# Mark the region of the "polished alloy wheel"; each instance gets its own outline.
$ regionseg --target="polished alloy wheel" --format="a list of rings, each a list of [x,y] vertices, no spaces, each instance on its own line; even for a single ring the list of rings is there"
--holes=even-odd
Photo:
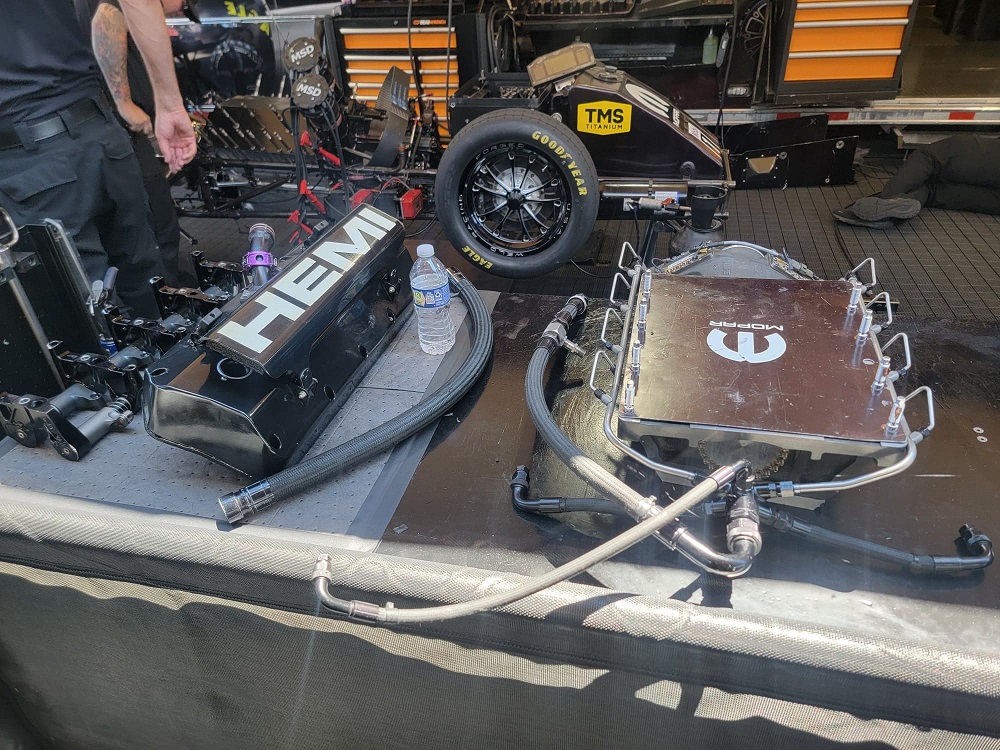
[[[556,167],[551,156],[532,146],[518,143],[508,143],[487,148],[470,165],[464,176],[461,206],[463,219],[471,232],[486,246],[505,255],[521,256],[539,252],[553,243],[565,229],[570,217],[569,185],[565,177]]]

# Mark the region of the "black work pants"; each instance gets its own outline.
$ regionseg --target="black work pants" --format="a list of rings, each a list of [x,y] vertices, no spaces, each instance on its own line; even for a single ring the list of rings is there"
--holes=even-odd
[[[0,204],[18,225],[40,223],[46,218],[60,220],[75,242],[84,268],[92,280],[101,278],[110,264],[119,267],[117,290],[122,301],[144,317],[160,317],[148,280],[164,273],[151,223],[146,194],[130,138],[106,110],[103,114],[75,124],[71,130],[27,146],[0,150]]]
[[[133,146],[148,199],[151,213],[152,225],[166,273],[165,277],[168,283],[173,286],[183,285],[179,267],[180,226],[171,194],[170,184],[165,175],[165,164],[158,158],[148,137],[142,134],[132,134]]]
[[[969,134],[950,137],[916,151],[909,156],[881,193],[882,198],[903,197],[915,198],[924,206],[971,211],[1000,215],[1000,141]]]

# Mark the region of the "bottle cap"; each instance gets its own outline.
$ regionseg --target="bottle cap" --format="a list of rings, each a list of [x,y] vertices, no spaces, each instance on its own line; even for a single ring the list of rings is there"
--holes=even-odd
[[[417,247],[417,253],[418,257],[423,258],[428,258],[434,256],[434,249],[433,245],[429,244],[422,244]]]

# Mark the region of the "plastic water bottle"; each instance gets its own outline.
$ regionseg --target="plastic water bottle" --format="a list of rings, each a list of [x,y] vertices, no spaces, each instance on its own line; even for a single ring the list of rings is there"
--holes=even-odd
[[[455,343],[455,334],[450,315],[450,293],[447,272],[444,266],[434,255],[434,247],[429,244],[421,244],[417,249],[418,258],[411,268],[410,280],[421,348],[426,354],[441,355],[449,351]]]

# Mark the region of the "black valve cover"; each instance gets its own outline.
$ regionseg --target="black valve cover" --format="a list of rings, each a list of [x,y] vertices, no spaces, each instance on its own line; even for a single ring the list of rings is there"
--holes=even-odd
[[[412,262],[402,243],[404,231],[400,223],[369,206],[362,206],[314,240],[309,249],[284,264],[280,273],[239,305],[203,338],[187,337],[149,368],[144,393],[146,429],[154,438],[200,454],[250,476],[266,476],[300,459],[399,328],[410,308],[409,273]]]

